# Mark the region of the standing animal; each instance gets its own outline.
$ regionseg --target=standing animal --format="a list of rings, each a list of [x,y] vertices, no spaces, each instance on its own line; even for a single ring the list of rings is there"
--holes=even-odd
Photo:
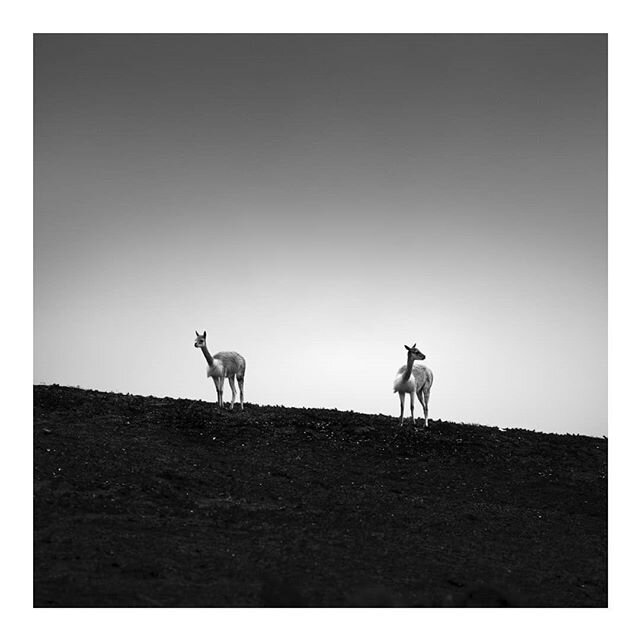
[[[236,393],[235,380],[237,379],[240,392],[240,407],[242,411],[244,407],[244,381],[246,366],[246,362],[243,356],[236,352],[230,351],[219,352],[212,356],[209,351],[206,344],[206,331],[201,335],[196,331],[196,339],[193,347],[201,349],[207,363],[207,377],[211,377],[216,388],[219,408],[223,408],[223,389],[224,379],[228,378],[232,392],[231,409],[233,410],[236,399]]]
[[[404,414],[404,402],[406,393],[410,393],[411,420],[415,426],[414,409],[414,399],[416,394],[424,410],[425,422],[425,427],[428,427],[428,404],[431,387],[433,383],[433,373],[427,366],[420,364],[413,364],[417,360],[424,360],[426,356],[417,349],[415,344],[411,347],[404,345],[407,352],[407,364],[403,366],[398,370],[396,378],[393,385],[394,393],[398,392],[400,399],[400,426],[403,426]]]

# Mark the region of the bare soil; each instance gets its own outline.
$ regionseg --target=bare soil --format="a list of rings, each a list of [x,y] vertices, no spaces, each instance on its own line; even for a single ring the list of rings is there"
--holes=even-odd
[[[406,607],[481,606],[607,607],[607,439],[438,422],[399,429],[392,417],[326,410],[247,405],[244,412],[217,409],[212,403],[99,392],[56,386],[34,386],[34,606],[39,607],[123,607],[402,606]]]

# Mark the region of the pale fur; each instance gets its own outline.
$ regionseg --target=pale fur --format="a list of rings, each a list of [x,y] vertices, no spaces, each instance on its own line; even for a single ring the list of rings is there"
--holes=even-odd
[[[245,358],[236,352],[217,352],[213,357],[213,366],[207,366],[207,377],[216,378],[224,377],[229,378],[236,376],[244,377],[246,366]]]
[[[399,368],[393,385],[394,393],[399,393],[400,401],[400,425],[403,425],[404,415],[404,398],[406,393],[410,394],[411,421],[415,425],[414,410],[414,399],[416,395],[424,410],[425,427],[428,426],[428,405],[431,387],[433,383],[433,372],[426,366],[415,362],[416,359],[424,359],[425,357],[415,346],[410,349],[407,346],[408,352],[408,364]],[[404,378],[410,361],[412,365],[410,376],[405,380]],[[419,354],[413,357],[412,352]]]
[[[196,330],[196,341],[194,346],[201,349],[206,359],[211,358],[211,365],[207,359],[206,376],[212,378],[217,391],[218,405],[221,409],[223,406],[223,389],[225,377],[228,381],[232,391],[231,408],[233,410],[236,400],[236,391],[235,382],[237,378],[240,394],[240,408],[244,409],[244,380],[246,368],[246,362],[243,356],[236,352],[232,351],[227,351],[219,352],[212,356],[209,355],[208,349],[206,343],[206,331],[201,336]]]
[[[401,391],[408,393],[415,392],[419,392],[427,386],[429,390],[433,381],[433,373],[429,368],[422,364],[414,363],[411,376],[405,384],[402,383],[402,375],[406,370],[407,366],[403,365],[398,371],[393,387],[394,393]]]

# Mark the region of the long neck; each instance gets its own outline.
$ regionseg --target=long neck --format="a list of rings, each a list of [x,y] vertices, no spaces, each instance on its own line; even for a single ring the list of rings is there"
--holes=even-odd
[[[213,366],[213,359],[206,345],[206,344],[201,347],[200,347],[205,358],[209,366]]]
[[[413,359],[411,355],[409,352],[407,359],[407,365],[405,371],[403,375],[403,380],[406,381],[410,378],[412,371],[414,361],[414,357]]]

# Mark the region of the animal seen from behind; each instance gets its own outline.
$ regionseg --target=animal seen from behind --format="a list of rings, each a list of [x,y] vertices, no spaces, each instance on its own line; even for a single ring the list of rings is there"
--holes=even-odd
[[[223,389],[224,379],[227,378],[232,391],[231,409],[233,410],[236,399],[236,392],[235,381],[237,378],[240,395],[240,405],[241,411],[244,407],[244,382],[246,366],[246,362],[243,356],[236,352],[232,351],[225,351],[219,352],[211,356],[206,344],[206,331],[201,335],[196,331],[196,339],[193,347],[201,349],[207,363],[207,377],[212,377],[217,393],[217,400],[219,408],[223,408]]]
[[[428,405],[431,387],[433,383],[433,373],[427,366],[420,364],[414,364],[416,360],[424,360],[426,356],[416,348],[416,343],[411,347],[404,345],[407,352],[407,364],[403,366],[398,370],[396,378],[393,385],[394,393],[398,392],[400,399],[400,426],[403,426],[404,414],[404,402],[406,393],[410,394],[411,421],[415,426],[414,409],[414,399],[416,394],[424,410],[425,426],[428,427]]]

